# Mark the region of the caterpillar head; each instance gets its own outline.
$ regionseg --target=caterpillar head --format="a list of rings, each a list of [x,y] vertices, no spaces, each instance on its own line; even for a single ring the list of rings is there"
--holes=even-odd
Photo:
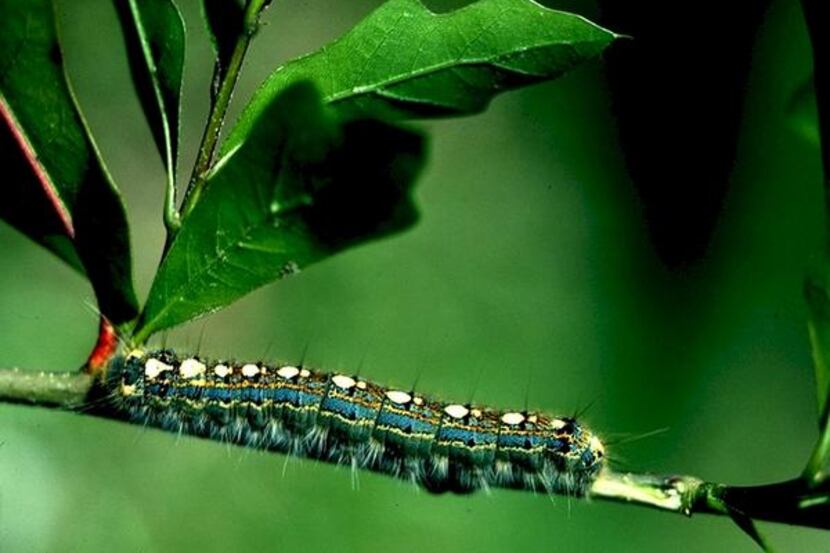
[[[599,438],[572,418],[563,418],[550,420],[550,428],[546,444],[548,455],[556,461],[563,463],[571,469],[590,474],[595,474],[602,468],[605,458],[605,449]]]

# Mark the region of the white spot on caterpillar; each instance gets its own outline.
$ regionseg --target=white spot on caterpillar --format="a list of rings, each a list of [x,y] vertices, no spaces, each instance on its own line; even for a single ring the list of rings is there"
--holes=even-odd
[[[554,430],[558,430],[563,428],[568,425],[567,424],[564,420],[558,419],[553,419],[550,424],[551,426]]]
[[[136,385],[127,385],[122,382],[120,386],[120,391],[121,395],[128,397],[134,395],[136,391]]]
[[[529,415],[527,418],[527,422],[532,423],[534,424],[538,422],[538,416],[536,415]]]
[[[359,381],[356,383],[356,387],[362,390],[363,390],[367,389],[367,385],[366,382],[362,381]]]
[[[214,374],[218,377],[223,378],[229,375],[233,372],[232,368],[231,368],[226,365],[222,364],[217,364],[213,369]]]
[[[289,379],[293,378],[299,374],[300,370],[293,366],[284,366],[277,370],[277,375],[285,379]]]
[[[179,371],[180,375],[185,378],[191,379],[204,374],[206,370],[206,366],[195,358],[190,358],[185,360],[180,364]]]
[[[413,402],[415,405],[420,406],[424,404],[424,401],[422,397],[416,397],[418,396],[414,397]]]
[[[135,349],[131,350],[127,357],[130,358],[140,358],[144,356],[144,351],[139,349]]]
[[[458,404],[452,404],[444,407],[444,412],[451,417],[458,419],[461,419],[465,417],[469,414],[469,410],[465,406]]]
[[[299,373],[300,377],[305,378],[309,377],[311,373],[310,372],[309,370],[305,369],[301,369]]]
[[[149,379],[154,379],[159,376],[162,372],[174,370],[172,366],[164,363],[156,359],[151,358],[146,361],[145,366],[145,377]]]
[[[501,420],[504,423],[510,425],[516,425],[520,424],[525,421],[525,417],[522,413],[514,412],[509,412],[502,415]]]
[[[241,372],[244,377],[248,378],[252,378],[260,373],[260,369],[257,365],[253,364],[246,364],[241,368]]]
[[[386,397],[392,402],[397,404],[404,405],[413,400],[410,394],[402,391],[395,390],[391,390],[386,392]]]
[[[338,374],[332,377],[332,382],[338,387],[342,389],[349,389],[353,387],[357,384],[355,380],[348,376]]]
[[[471,410],[470,413],[474,418],[480,418],[482,415],[482,411],[479,409],[475,408]]]

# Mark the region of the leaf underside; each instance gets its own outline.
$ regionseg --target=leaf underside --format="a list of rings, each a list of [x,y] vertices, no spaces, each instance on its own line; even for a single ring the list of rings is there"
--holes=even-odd
[[[76,105],[64,73],[52,3],[48,0],[33,0],[26,2],[0,0],[0,109],[3,119],[0,123],[0,162],[7,175],[0,190],[0,217],[86,275],[92,283],[101,312],[117,324],[131,319],[137,314],[137,304],[132,286],[130,252],[126,217],[121,200],[104,167]]]
[[[209,177],[203,197],[186,218],[153,283],[145,310],[134,333],[139,344],[153,333],[226,306],[256,288],[292,273],[356,244],[404,230],[415,223],[417,216],[410,197],[411,188],[424,162],[424,145],[421,135],[375,120],[342,120],[322,103],[318,91],[308,82],[299,82],[282,92],[254,126],[250,138]]]
[[[153,333],[220,308],[260,286],[357,243],[407,228],[416,218],[408,192],[424,158],[421,139],[415,134],[369,118],[395,119],[462,115],[479,112],[500,92],[552,78],[596,56],[617,36],[578,16],[551,10],[529,0],[485,0],[447,14],[433,14],[418,0],[390,0],[341,38],[317,52],[279,67],[258,90],[223,146],[219,167],[210,176],[203,196],[190,213],[157,275],[134,337],[140,342]],[[203,7],[221,67],[238,32],[239,4],[204,1]]]
[[[116,6],[124,33],[131,70],[142,107],[145,113],[157,147],[168,173],[175,174],[178,143],[180,102],[185,50],[185,27],[180,13],[173,0],[116,0]]]

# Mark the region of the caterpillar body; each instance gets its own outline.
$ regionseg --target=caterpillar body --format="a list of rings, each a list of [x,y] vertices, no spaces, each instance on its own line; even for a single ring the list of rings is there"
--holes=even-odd
[[[411,391],[392,389],[349,375],[314,371],[302,366],[215,362],[195,357],[181,358],[172,350],[134,351],[114,357],[104,380],[112,406],[120,415],[134,422],[178,432],[375,471],[413,482],[432,492],[467,493],[481,488],[498,487],[533,490],[583,496],[604,466],[604,447],[597,437],[571,417],[550,417],[542,413],[503,411],[466,404],[443,403]]]

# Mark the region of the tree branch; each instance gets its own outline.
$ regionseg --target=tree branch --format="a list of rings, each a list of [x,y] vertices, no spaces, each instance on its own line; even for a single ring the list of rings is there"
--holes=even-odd
[[[595,482],[590,493],[591,497],[646,506],[689,516],[696,514],[709,514],[731,516],[735,512],[751,519],[824,529],[830,529],[830,486],[811,488],[808,482],[801,478],[774,484],[746,487],[736,487],[707,482],[688,476],[664,476],[606,471]]]
[[[83,405],[93,385],[94,377],[89,374],[81,372],[39,372],[21,371],[17,369],[0,369],[0,401],[60,408],[67,410],[73,410]]]
[[[801,478],[779,483],[749,487],[735,487],[703,481],[692,476],[661,476],[633,473],[619,473],[606,469],[594,483],[589,492],[591,498],[639,505],[690,516],[694,514],[709,514],[733,517],[737,514],[754,519],[830,530],[830,484],[825,483],[818,487],[811,487],[809,482]],[[79,372],[65,373],[27,372],[14,369],[0,369],[0,401],[58,408],[123,421],[123,417],[104,403],[89,407],[89,400],[101,391],[94,387],[95,380],[92,376]]]

